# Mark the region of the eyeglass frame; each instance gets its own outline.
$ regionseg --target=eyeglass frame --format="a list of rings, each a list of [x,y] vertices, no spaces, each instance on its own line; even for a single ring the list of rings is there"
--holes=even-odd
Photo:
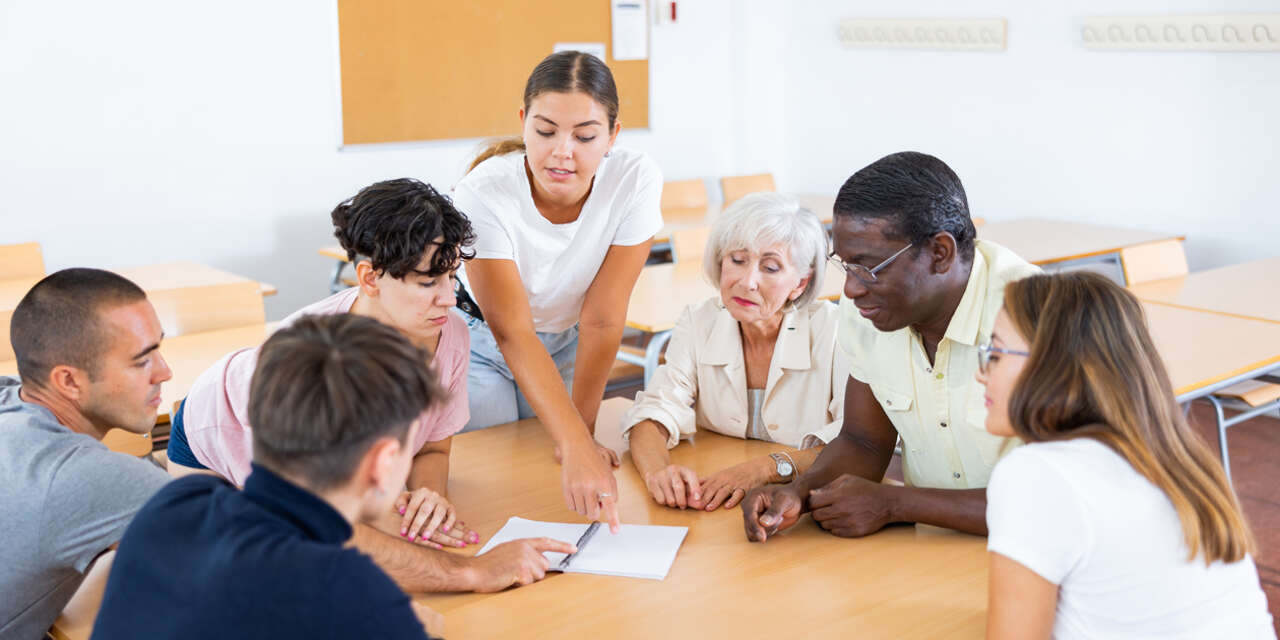
[[[828,261],[842,269],[846,274],[854,277],[864,284],[869,285],[879,282],[876,274],[888,266],[909,249],[913,247],[915,243],[910,243],[871,269],[855,263],[848,263],[834,253],[827,256]],[[868,277],[861,276],[860,271],[865,271]]]
[[[1015,350],[996,347],[988,343],[978,345],[978,369],[981,374],[985,375],[989,372],[991,354],[995,353],[1018,356],[1028,357],[1032,354],[1026,351]]]

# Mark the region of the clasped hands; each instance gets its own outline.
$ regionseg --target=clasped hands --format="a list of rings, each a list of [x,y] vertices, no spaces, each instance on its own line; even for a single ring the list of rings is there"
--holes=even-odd
[[[844,474],[822,487],[809,491],[805,497],[792,485],[767,485],[751,490],[742,503],[745,532],[749,540],[763,542],[773,535],[794,525],[805,510],[809,510],[813,518],[823,529],[842,537],[861,537],[878,531],[893,521],[893,492],[896,488],[850,474]]]
[[[737,506],[750,489],[765,484],[771,479],[774,466],[772,460],[766,458],[751,460],[719,471],[700,479],[692,469],[681,465],[671,464],[661,469],[643,474],[646,486],[656,502],[665,506],[683,509],[690,508],[711,511],[722,506],[727,509]]]

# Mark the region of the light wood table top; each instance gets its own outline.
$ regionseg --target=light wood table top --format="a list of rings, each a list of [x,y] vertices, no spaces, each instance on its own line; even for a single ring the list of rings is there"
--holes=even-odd
[[[1145,302],[1143,306],[1153,339],[1169,373],[1175,394],[1183,399],[1204,395],[1202,391],[1214,384],[1280,362],[1280,323]]]
[[[251,281],[251,279],[205,265],[188,261],[179,261],[116,269],[111,270],[133,281],[146,292]],[[12,310],[31,288],[44,277],[40,276],[0,280],[0,311]],[[258,282],[264,297],[276,294],[279,290],[271,284]]]
[[[794,528],[762,545],[746,541],[739,509],[711,513],[679,511],[654,504],[627,455],[617,473],[621,518],[625,523],[685,526],[690,530],[666,580],[660,581],[577,574],[552,574],[542,582],[496,594],[421,595],[416,599],[445,615],[445,635],[452,640],[510,637],[706,638],[779,637],[937,638],[982,638],[985,625],[987,560],[983,538],[927,527],[895,527],[862,539],[841,539],[822,531],[807,515]],[[581,518],[565,508],[549,439],[535,419],[454,437],[449,494],[463,519],[487,540],[512,516],[550,521],[581,522]],[[683,443],[672,451],[672,461],[708,473],[781,448],[776,445],[699,432],[694,443]]]
[[[627,326],[645,332],[654,333],[671,329],[686,306],[696,304],[717,293],[717,289],[708,283],[703,274],[701,263],[696,261],[651,265],[643,268],[631,295],[626,318]],[[826,271],[819,296],[825,299],[837,299],[841,294],[845,277],[837,267],[824,260]]]
[[[977,238],[994,242],[1012,250],[1026,260],[1035,264],[1042,265],[1117,253],[1123,248],[1163,240],[1182,237],[1164,233],[1055,220],[1030,218],[1024,219],[988,222],[978,228]]]
[[[1197,272],[1182,277],[1163,279],[1128,287],[1140,300],[1186,308],[1206,310],[1219,313],[1280,322],[1280,301],[1275,283],[1280,276],[1280,257],[1276,257]]]

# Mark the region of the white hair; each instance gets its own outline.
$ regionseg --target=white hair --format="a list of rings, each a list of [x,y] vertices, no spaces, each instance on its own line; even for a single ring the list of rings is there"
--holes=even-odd
[[[703,259],[704,273],[713,286],[719,287],[722,261],[725,254],[743,249],[758,253],[771,246],[782,244],[788,248],[792,264],[809,277],[806,289],[791,303],[796,307],[804,306],[813,300],[821,289],[829,247],[827,234],[817,216],[799,204],[794,198],[771,192],[761,192],[746,196],[736,201],[718,217],[710,233]]]

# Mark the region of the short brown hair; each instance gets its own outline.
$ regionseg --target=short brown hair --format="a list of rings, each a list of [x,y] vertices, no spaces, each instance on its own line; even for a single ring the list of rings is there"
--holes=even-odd
[[[126,278],[108,271],[88,268],[69,268],[47,275],[28,291],[13,311],[9,338],[16,357],[18,371],[23,384],[37,387],[45,385],[53,368],[60,365],[69,365],[87,371],[91,379],[96,377],[101,356],[108,346],[109,336],[101,320],[102,311],[147,299],[143,290]]]
[[[1009,398],[1009,418],[1014,432],[1028,443],[1091,437],[1109,446],[1168,497],[1181,522],[1190,560],[1203,553],[1204,562],[1237,562],[1254,549],[1253,540],[1221,464],[1189,426],[1175,399],[1170,379],[1148,331],[1142,307],[1132,294],[1098,273],[1078,272],[1034,276],[1008,284],[1004,296],[1004,312],[1030,345],[1030,354]]]
[[[255,463],[300,479],[319,492],[347,483],[360,460],[378,438],[393,437],[405,444],[411,423],[429,407],[443,401],[445,395],[428,366],[430,354],[412,344],[397,331],[373,319],[351,314],[305,316],[271,336],[261,348],[251,384],[249,408]]]

